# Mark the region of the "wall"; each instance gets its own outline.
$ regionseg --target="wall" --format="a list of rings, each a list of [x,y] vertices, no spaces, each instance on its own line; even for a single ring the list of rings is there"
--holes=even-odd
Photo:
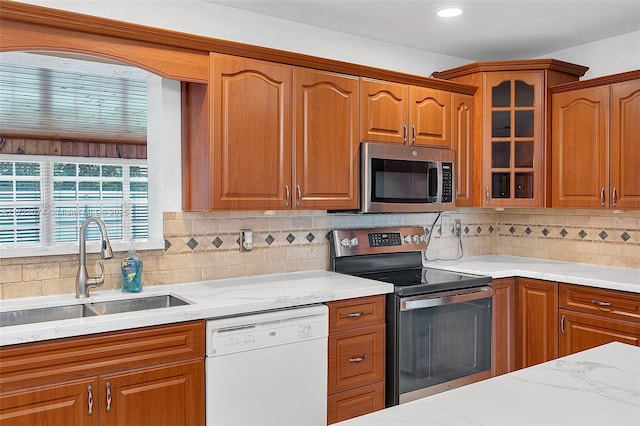
[[[257,212],[215,212],[207,213],[173,212],[164,214],[165,250],[141,251],[144,262],[144,285],[166,284],[283,272],[329,269],[329,242],[327,235],[331,229],[355,227],[422,226],[429,232],[437,213],[368,215],[346,214],[328,214],[323,211],[281,211],[274,215]],[[460,209],[454,212],[445,213],[438,219],[426,255],[428,259],[457,257],[460,253],[458,239],[451,234],[453,219],[462,220],[462,242],[465,256],[500,254],[569,261],[640,269],[640,211],[621,212],[590,210],[535,209],[510,209],[500,212],[489,209]],[[74,293],[78,262],[78,255],[0,259],[0,296],[8,298],[67,293]],[[101,290],[118,289],[121,284],[119,261],[125,254],[114,252],[114,259],[105,262],[106,280]],[[239,252],[238,235],[240,228],[251,228],[254,232],[254,249],[250,252]],[[97,267],[98,254],[90,254],[87,265]]]
[[[541,58],[552,58],[582,65],[590,67],[583,79],[588,79],[606,75],[614,74],[637,69],[640,69],[640,31],[637,31],[619,36],[597,41],[572,48],[543,55]]]

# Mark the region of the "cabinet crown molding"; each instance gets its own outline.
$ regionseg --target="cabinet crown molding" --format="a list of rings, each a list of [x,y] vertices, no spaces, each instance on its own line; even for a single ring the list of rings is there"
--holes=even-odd
[[[587,67],[558,60],[554,59],[534,59],[530,60],[493,61],[487,62],[478,62],[431,74],[435,77],[443,79],[451,79],[480,72],[486,72],[497,71],[501,72],[514,71],[553,70],[580,77],[584,75],[589,68]]]

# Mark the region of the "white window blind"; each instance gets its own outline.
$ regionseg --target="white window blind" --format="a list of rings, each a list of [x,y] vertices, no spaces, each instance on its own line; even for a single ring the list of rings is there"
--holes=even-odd
[[[77,247],[79,227],[88,216],[97,216],[104,220],[111,242],[149,239],[148,170],[144,160],[106,159],[93,159],[89,162],[70,157],[38,157],[2,155],[0,159],[0,248],[35,247],[39,248],[69,245]],[[91,226],[87,231],[87,240],[99,239],[99,230]]]

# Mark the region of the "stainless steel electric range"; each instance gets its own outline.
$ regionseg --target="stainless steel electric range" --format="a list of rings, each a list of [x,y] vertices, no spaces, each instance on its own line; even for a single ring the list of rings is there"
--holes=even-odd
[[[343,229],[331,231],[330,258],[332,271],[394,284],[394,292],[386,296],[386,406],[392,406],[490,377],[491,371],[492,303],[494,292],[490,286],[491,277],[455,273],[423,267],[423,254],[427,246],[424,229],[420,227],[402,227],[396,228]]]

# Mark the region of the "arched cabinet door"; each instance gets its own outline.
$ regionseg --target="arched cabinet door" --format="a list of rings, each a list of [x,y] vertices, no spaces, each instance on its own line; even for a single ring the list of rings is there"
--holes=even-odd
[[[611,88],[610,150],[611,156],[610,188],[611,208],[628,209],[640,209],[640,173],[638,169],[640,162],[640,134],[639,130],[640,116],[640,80],[634,80],[629,82],[613,84]]]
[[[359,77],[301,68],[294,68],[294,154],[293,208],[316,209],[356,209],[359,204],[359,106]]]
[[[606,196],[609,185],[608,179],[607,119],[609,100],[608,87],[604,86],[554,94],[552,100],[552,159],[553,207],[608,208]]]
[[[437,146],[447,148],[451,148],[451,122],[452,118],[451,109],[451,93],[439,90],[419,87],[410,86],[410,122],[409,136],[412,145]]]
[[[225,55],[211,54],[212,139],[213,149],[213,209],[291,209],[291,103],[292,67],[273,63]]]
[[[408,119],[409,115],[409,90],[408,85],[362,78],[360,90],[361,94],[361,134],[363,140],[387,142],[408,143],[409,139]]]

